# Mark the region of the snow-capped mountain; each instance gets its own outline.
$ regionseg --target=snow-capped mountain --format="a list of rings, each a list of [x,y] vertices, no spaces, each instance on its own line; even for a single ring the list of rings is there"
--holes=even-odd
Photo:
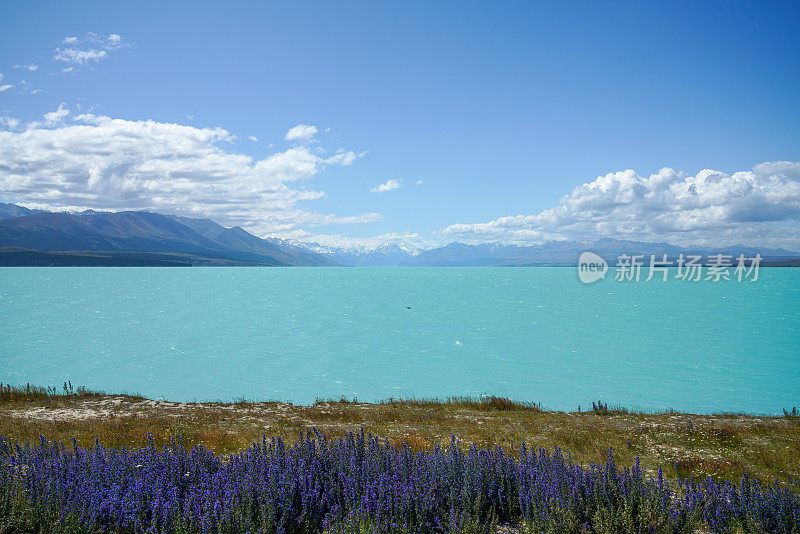
[[[406,244],[399,244],[393,243],[373,245],[356,244],[346,247],[325,246],[315,242],[307,243],[290,240],[273,240],[283,246],[300,247],[324,256],[338,264],[346,266],[393,266],[406,265],[415,257],[426,250]]]
[[[716,254],[736,256],[740,253],[752,258],[757,252],[766,260],[765,264],[778,262],[782,264],[789,260],[795,261],[800,257],[800,253],[781,249],[764,249],[739,245],[717,247],[705,246],[681,247],[665,243],[651,243],[604,238],[592,241],[555,241],[542,244],[525,245],[505,244],[497,242],[477,244],[454,243],[427,249],[414,248],[395,244],[386,244],[373,247],[359,246],[347,248],[328,247],[313,243],[293,242],[294,246],[302,247],[327,257],[338,264],[348,266],[551,266],[575,265],[580,254],[585,251],[592,251],[604,257],[612,265],[620,255],[639,255],[649,259],[650,255],[661,256],[665,254],[673,260],[680,255],[698,255],[704,258]]]

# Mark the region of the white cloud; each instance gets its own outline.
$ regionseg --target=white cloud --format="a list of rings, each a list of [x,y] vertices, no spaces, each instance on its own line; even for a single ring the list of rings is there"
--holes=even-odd
[[[312,139],[318,132],[318,130],[315,126],[311,125],[300,124],[288,130],[285,136],[285,140],[294,141],[294,140],[305,141]]]
[[[57,47],[53,59],[77,66],[83,66],[93,62],[98,62],[108,57],[109,53],[115,51],[123,46],[121,37],[116,34],[111,34],[105,37],[90,32],[82,39],[75,37],[67,37],[61,43],[72,46],[64,47]],[[63,69],[63,73],[71,71],[73,67]]]
[[[403,183],[403,179],[390,179],[383,183],[377,186],[370,188],[370,192],[375,193],[381,193],[399,189]]]
[[[610,173],[579,186],[560,200],[558,206],[536,214],[502,217],[492,221],[474,224],[454,224],[439,232],[447,238],[474,242],[492,240],[525,243],[564,239],[579,240],[607,237],[648,241],[665,241],[679,245],[702,244],[758,244],[766,246],[800,247],[800,162],[778,162],[761,163],[751,170],[729,174],[712,170],[702,170],[694,176],[686,176],[667,167],[645,179],[631,170]]]
[[[189,216],[209,217],[225,225],[239,225],[260,235],[270,232],[287,231],[300,227],[339,223],[357,223],[378,221],[381,215],[373,213],[345,216],[319,213],[301,207],[302,202],[322,198],[324,193],[295,185],[311,178],[328,166],[351,164],[359,155],[349,151],[327,156],[320,148],[304,146],[294,147],[259,160],[225,150],[221,145],[233,141],[233,135],[220,128],[199,128],[150,120],[132,121],[80,113],[68,123],[69,111],[62,105],[59,110],[45,115],[47,128],[33,122],[23,131],[0,131],[0,195],[22,203],[47,207],[85,207],[108,210],[129,210],[146,209]]]
[[[257,142],[258,140],[258,138],[254,136],[249,136],[249,139],[254,142]]]
[[[351,151],[344,151],[343,149],[339,149],[333,157],[329,158],[332,162],[346,166],[351,164],[358,158],[366,156],[366,152],[355,153]]]
[[[107,52],[104,50],[94,50],[96,49],[80,50],[68,48],[64,49],[57,48],[54,59],[68,63],[74,63],[82,65],[92,61],[98,61],[107,57]]]
[[[13,117],[0,116],[0,123],[10,129],[16,129],[20,122],[19,120]]]
[[[416,183],[417,186],[419,186],[423,184],[424,183],[423,180],[418,180]]]
[[[12,83],[8,83],[4,84],[0,83],[0,93],[9,91],[12,89],[16,88],[19,94],[36,94],[40,92],[40,89],[31,89],[31,85],[28,81],[24,80],[19,80],[18,82]],[[4,78],[3,74],[0,72],[0,82],[2,82]]]
[[[14,68],[30,71],[31,72],[38,71],[39,67],[38,65],[34,64],[28,64],[26,65],[14,65]]]
[[[56,111],[46,113],[43,115],[46,125],[52,125],[61,121],[65,118],[70,114],[70,110],[66,109],[64,103],[61,103]]]

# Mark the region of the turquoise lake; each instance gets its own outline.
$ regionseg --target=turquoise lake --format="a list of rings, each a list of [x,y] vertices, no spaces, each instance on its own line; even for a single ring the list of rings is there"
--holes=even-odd
[[[753,413],[778,413],[800,402],[800,268],[761,268],[757,282],[614,281],[612,276],[591,285],[581,284],[574,268],[1,268],[0,273],[0,381],[15,384],[58,385],[65,381],[111,392],[128,392],[172,400],[230,400],[240,397],[310,403],[319,398],[355,397],[368,402],[387,398],[490,394],[538,402],[551,409],[587,409],[593,399],[645,410],[675,409],[694,412],[743,411]]]

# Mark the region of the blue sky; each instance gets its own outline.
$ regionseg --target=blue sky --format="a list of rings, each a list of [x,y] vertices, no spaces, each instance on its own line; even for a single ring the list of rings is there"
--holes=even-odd
[[[258,234],[340,243],[484,241],[535,242],[608,236],[680,243],[739,242],[800,248],[800,42],[800,4],[793,2],[538,3],[534,2],[167,2],[10,2],[0,4],[0,199],[54,208],[145,209],[211,217],[226,225],[239,224]]]

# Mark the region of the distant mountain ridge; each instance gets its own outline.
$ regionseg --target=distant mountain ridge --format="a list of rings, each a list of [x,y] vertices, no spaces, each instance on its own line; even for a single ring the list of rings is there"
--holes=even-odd
[[[396,245],[386,245],[370,250],[327,249],[315,243],[307,246],[329,257],[340,264],[351,266],[422,266],[453,267],[496,266],[565,266],[576,265],[579,255],[585,251],[594,251],[613,265],[619,255],[642,255],[647,262],[652,254],[660,259],[665,253],[672,261],[681,254],[702,256],[705,260],[709,255],[720,254],[735,256],[743,254],[749,257],[759,254],[769,262],[783,264],[789,261],[800,260],[800,253],[786,250],[749,247],[743,245],[719,247],[681,247],[665,243],[652,243],[601,238],[593,241],[555,241],[542,244],[526,245],[515,245],[496,242],[476,244],[454,243],[425,250],[404,249]]]
[[[331,259],[304,248],[279,244],[256,237],[239,227],[226,228],[208,219],[193,219],[143,211],[113,212],[86,211],[75,213],[37,211],[3,203],[0,207],[0,264],[13,265],[40,264],[49,258],[59,265],[74,263],[78,265],[96,264],[203,265],[327,266],[336,265]]]
[[[619,255],[643,255],[646,262],[652,254],[659,257],[665,254],[673,260],[680,254],[706,256],[717,254],[753,256],[758,253],[765,259],[764,264],[800,266],[800,252],[744,246],[708,247],[681,247],[665,243],[652,243],[604,238],[593,241],[559,241],[530,245],[516,245],[497,242],[476,244],[454,243],[426,249],[399,244],[385,244],[372,247],[331,247],[288,240],[259,238],[238,227],[227,228],[209,219],[197,219],[145,211],[103,212],[89,210],[75,213],[34,210],[12,204],[0,204],[0,265],[154,265],[173,266],[196,265],[317,266],[428,266],[451,267],[500,266],[573,266],[583,251],[593,251],[613,264]]]

